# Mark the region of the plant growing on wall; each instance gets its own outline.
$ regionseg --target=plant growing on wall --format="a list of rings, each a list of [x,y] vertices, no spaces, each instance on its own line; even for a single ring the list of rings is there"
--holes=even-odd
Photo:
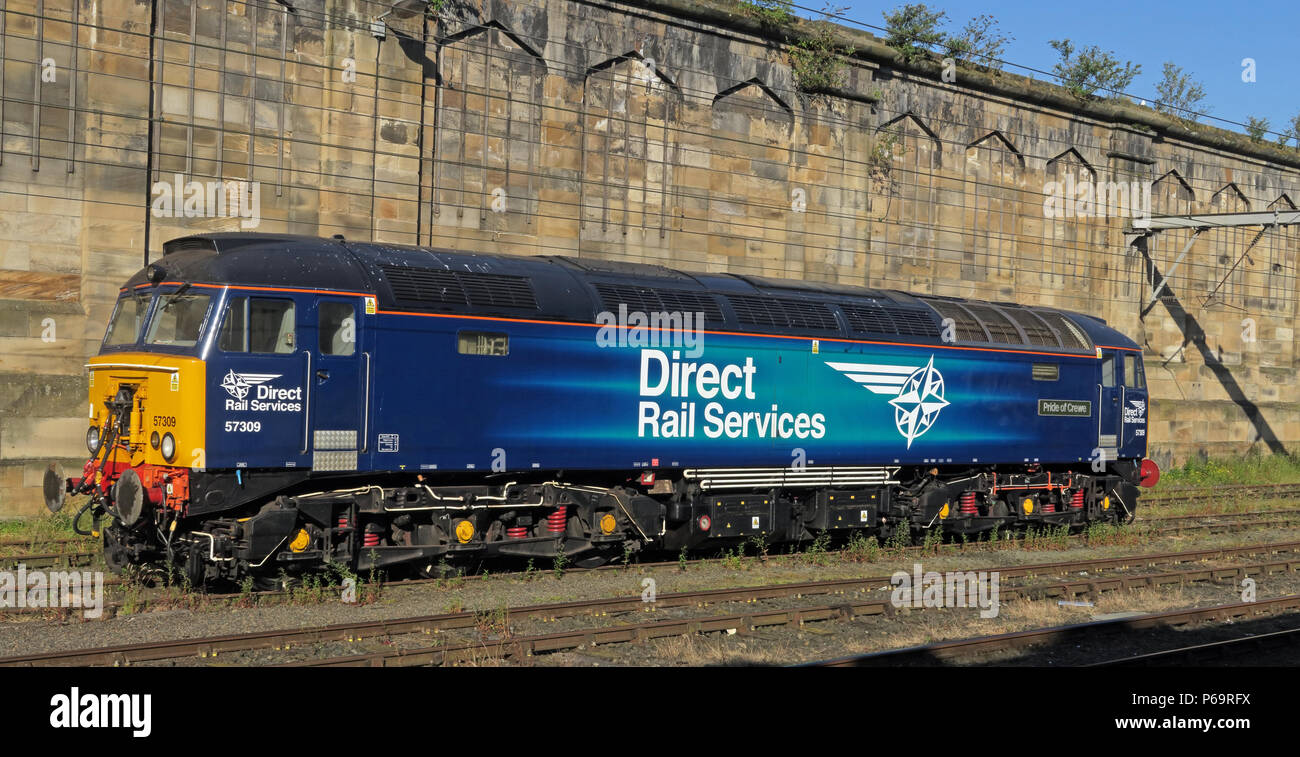
[[[905,153],[905,149],[899,151],[898,146],[900,141],[897,133],[887,131],[879,134],[871,151],[868,156],[868,163],[871,174],[877,177],[887,176],[892,166],[893,159],[896,155],[900,156]]]
[[[790,0],[743,0],[741,4],[744,9],[756,18],[765,26],[771,28],[788,28],[795,19]]]
[[[1121,64],[1112,52],[1103,51],[1096,45],[1077,49],[1069,39],[1049,41],[1050,45],[1058,52],[1060,59],[1052,71],[1067,89],[1079,99],[1089,99],[1099,90],[1105,90],[1118,95],[1127,88],[1141,71],[1141,66],[1128,61]]]
[[[1158,100],[1154,104],[1157,111],[1173,116],[1187,123],[1191,123],[1211,110],[1210,106],[1197,106],[1206,95],[1204,88],[1201,83],[1193,80],[1178,66],[1171,62],[1164,62],[1162,79],[1157,85]]]
[[[838,45],[830,25],[822,25],[809,35],[798,40],[790,47],[789,56],[796,84],[800,90],[806,93],[822,92],[843,86],[848,71],[845,56],[852,54],[852,50]]]
[[[1291,119],[1289,128],[1280,135],[1278,139],[1279,146],[1285,146],[1288,140],[1295,139],[1297,143],[1297,149],[1300,149],[1300,114],[1298,114]]]
[[[947,55],[957,61],[964,62],[971,62],[994,69],[1000,69],[1002,65],[1001,59],[1008,43],[1014,41],[1014,37],[1003,34],[998,27],[998,22],[990,15],[984,14],[971,19],[959,33],[947,36],[943,43]]]
[[[905,61],[910,62],[926,56],[931,48],[943,42],[946,36],[939,28],[947,13],[932,10],[922,2],[898,7],[891,11],[882,13],[886,24],[886,44],[899,51]]]
[[[1265,118],[1261,119],[1252,116],[1247,118],[1247,122],[1245,126],[1246,131],[1252,141],[1258,142],[1263,139],[1269,127],[1269,120]]]

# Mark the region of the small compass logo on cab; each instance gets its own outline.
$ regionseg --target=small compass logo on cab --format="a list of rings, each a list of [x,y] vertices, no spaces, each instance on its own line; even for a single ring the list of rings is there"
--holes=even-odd
[[[244,400],[248,395],[251,387],[262,384],[280,377],[282,374],[241,374],[230,370],[223,379],[221,385],[230,396],[238,400]]]

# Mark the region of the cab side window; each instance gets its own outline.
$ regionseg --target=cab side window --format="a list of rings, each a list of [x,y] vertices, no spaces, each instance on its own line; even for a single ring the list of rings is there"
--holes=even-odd
[[[1107,355],[1103,357],[1101,369],[1102,386],[1106,388],[1110,388],[1115,386],[1115,361],[1113,355]]]
[[[1124,355],[1124,386],[1128,388],[1144,388],[1144,378],[1142,374],[1142,366],[1137,356],[1133,355]]]
[[[229,300],[224,314],[218,344],[219,349],[228,352],[248,352],[247,326],[246,328],[248,297],[236,297]]]
[[[356,332],[355,309],[351,304],[342,302],[321,302],[318,309],[319,350],[322,355],[349,356],[355,353]]]
[[[248,306],[249,338],[250,352],[256,353],[289,354],[295,350],[295,310],[293,300],[250,298]]]

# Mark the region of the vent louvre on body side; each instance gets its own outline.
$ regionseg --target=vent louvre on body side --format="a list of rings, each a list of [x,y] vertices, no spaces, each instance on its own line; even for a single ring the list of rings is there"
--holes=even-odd
[[[932,318],[927,313],[917,309],[885,306],[875,302],[866,303],[841,304],[841,308],[847,317],[850,327],[855,333],[876,334],[891,334],[907,336],[939,337],[940,333]]]
[[[616,314],[620,304],[625,305],[629,312],[656,313],[689,313],[704,312],[706,322],[720,324],[724,321],[721,310],[714,298],[705,293],[683,290],[661,289],[619,284],[597,283],[593,285],[601,298],[603,309]]]
[[[380,265],[397,303],[412,306],[449,304],[537,309],[536,300],[528,279],[520,276],[466,272],[392,265]]]
[[[728,299],[734,310],[740,323],[754,326],[808,330],[839,331],[839,327],[832,313],[825,304],[797,300],[745,295],[728,295]]]
[[[456,272],[457,277],[463,286],[471,304],[485,306],[502,306],[520,308],[537,309],[537,303],[529,281],[524,277],[510,275]]]
[[[381,269],[398,303],[413,305],[430,304],[448,304],[469,305],[469,300],[463,288],[452,272],[444,269],[430,269],[401,266],[382,265]]]

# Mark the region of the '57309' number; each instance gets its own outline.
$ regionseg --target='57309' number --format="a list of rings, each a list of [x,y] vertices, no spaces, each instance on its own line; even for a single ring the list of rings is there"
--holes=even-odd
[[[261,423],[258,421],[225,421],[225,432],[261,432]]]

